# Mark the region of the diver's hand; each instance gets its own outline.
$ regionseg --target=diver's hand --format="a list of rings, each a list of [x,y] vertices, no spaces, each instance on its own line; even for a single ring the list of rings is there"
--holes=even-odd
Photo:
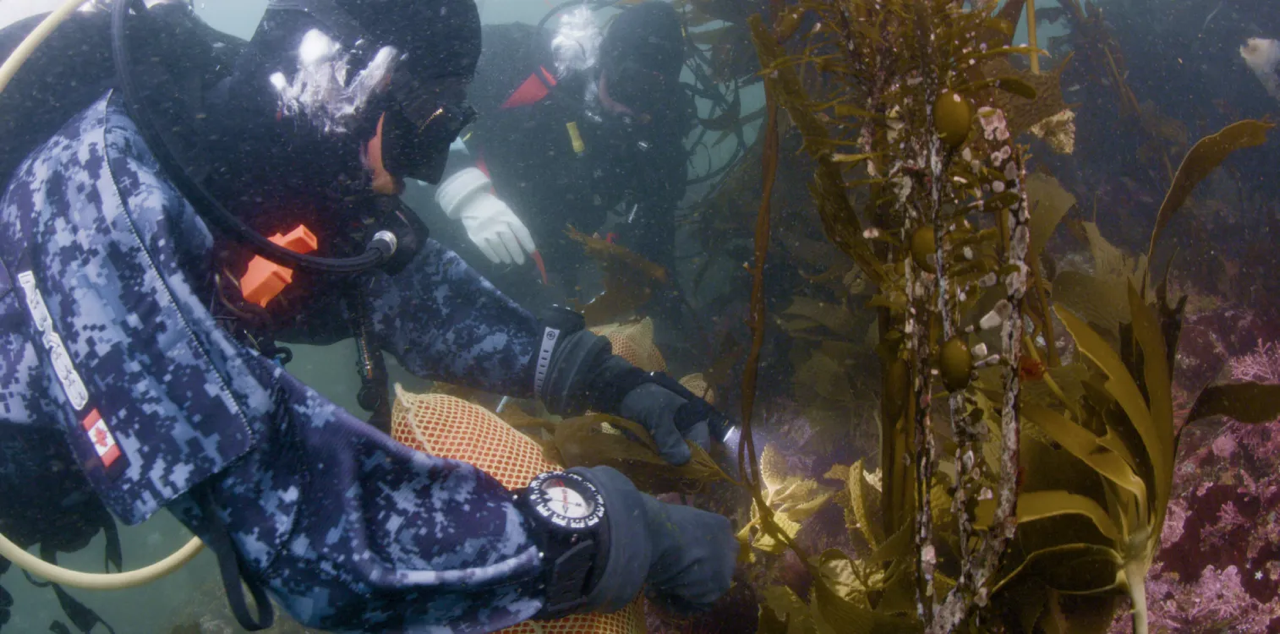
[[[490,178],[477,168],[469,167],[446,179],[437,189],[436,200],[448,217],[461,220],[470,238],[489,260],[496,264],[501,263],[523,265],[526,254],[537,250],[529,230],[507,204],[489,191],[491,183]]]
[[[706,611],[731,588],[739,547],[729,520],[723,516],[688,506],[663,503],[648,495],[643,495],[647,524],[652,551],[647,579],[647,593],[650,599],[671,610],[683,613]]]
[[[691,451],[685,440],[691,441],[706,450],[710,450],[709,410],[711,406],[703,402],[692,402],[657,383],[642,383],[626,394],[622,399],[618,414],[643,426],[653,437],[662,458],[674,465],[683,465],[691,460]]]
[[[543,363],[539,363],[534,378],[535,392],[550,412],[564,416],[576,416],[588,410],[622,417],[640,424],[653,438],[663,459],[677,466],[688,463],[692,456],[686,439],[709,451],[712,436],[723,442],[733,428],[730,420],[704,400],[664,373],[647,372],[612,352],[609,340],[584,329],[582,316],[567,310],[557,309],[548,312],[544,325]]]
[[[488,192],[483,192],[475,195],[459,214],[470,238],[491,262],[496,263],[523,265],[525,261],[525,253],[534,253],[536,247],[529,231],[513,212],[508,205]]]
[[[681,612],[704,611],[729,590],[737,561],[738,545],[730,522],[726,517],[687,506],[667,504],[639,492],[625,476],[608,466],[569,469],[594,483],[604,498],[611,543],[603,576],[591,593],[590,610],[616,610],[628,603],[643,584],[649,597],[666,608]]]

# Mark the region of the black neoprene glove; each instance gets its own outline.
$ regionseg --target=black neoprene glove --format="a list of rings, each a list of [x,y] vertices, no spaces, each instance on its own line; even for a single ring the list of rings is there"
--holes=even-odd
[[[709,418],[697,415],[685,416],[681,410],[690,401],[658,383],[642,383],[631,390],[624,396],[616,411],[617,415],[640,424],[650,433],[658,447],[661,458],[674,465],[683,465],[691,459],[691,452],[686,440],[693,442],[706,450],[710,450]],[[615,355],[614,359],[625,362]]]
[[[672,378],[662,373],[645,372],[613,353],[608,339],[585,330],[578,330],[558,336],[535,383],[537,392],[551,412],[562,415],[577,415],[588,410],[619,416],[639,423],[651,434],[665,460],[677,466],[687,463],[692,457],[686,439],[709,450],[711,437],[723,439],[729,428],[728,419],[700,397],[694,395]]]
[[[621,609],[644,587],[649,598],[671,610],[688,613],[706,610],[730,588],[737,558],[738,546],[729,519],[688,506],[666,504],[639,492],[625,476],[610,467],[569,469],[596,484],[604,499],[609,533],[609,553],[599,562],[606,567],[596,586],[589,591],[587,610],[608,612]]]

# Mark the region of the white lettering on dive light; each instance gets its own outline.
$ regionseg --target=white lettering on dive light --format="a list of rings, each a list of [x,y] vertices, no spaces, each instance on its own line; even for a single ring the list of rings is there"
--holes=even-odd
[[[28,309],[38,330],[42,334],[41,341],[49,354],[50,360],[56,375],[74,409],[78,411],[84,408],[88,401],[88,392],[59,335],[53,328],[52,320],[37,285],[32,271],[19,272],[17,278],[24,292]]]
[[[536,367],[535,382],[535,394],[541,398],[543,386],[549,366],[550,359],[560,333],[559,329],[546,328],[543,338]]]

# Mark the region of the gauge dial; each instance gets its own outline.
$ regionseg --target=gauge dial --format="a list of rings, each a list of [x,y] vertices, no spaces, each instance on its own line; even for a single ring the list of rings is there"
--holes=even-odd
[[[571,473],[548,473],[537,476],[530,484],[528,491],[534,510],[540,515],[560,527],[571,529],[585,529],[594,527],[603,517],[603,501],[598,491],[585,479]]]
[[[577,491],[567,486],[562,481],[554,480],[547,483],[543,490],[547,497],[547,503],[553,511],[568,518],[579,519],[589,516],[595,505],[586,499]]]

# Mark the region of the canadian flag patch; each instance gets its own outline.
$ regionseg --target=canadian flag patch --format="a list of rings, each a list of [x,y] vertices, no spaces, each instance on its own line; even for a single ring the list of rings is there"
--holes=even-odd
[[[121,456],[121,452],[100,412],[95,407],[82,421],[82,425],[93,445],[97,453],[103,461],[104,467],[109,467]]]

